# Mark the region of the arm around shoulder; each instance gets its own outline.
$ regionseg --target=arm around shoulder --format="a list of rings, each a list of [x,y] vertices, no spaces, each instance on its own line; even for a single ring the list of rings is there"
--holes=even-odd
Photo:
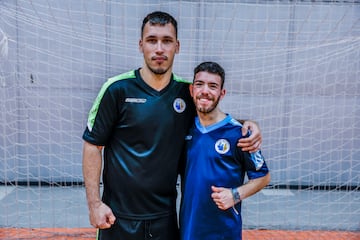
[[[241,148],[243,152],[244,151],[255,152],[261,149],[262,137],[261,131],[259,126],[255,121],[247,120],[237,120],[243,125],[242,128],[242,136],[247,136],[248,132],[250,132],[250,136],[241,138],[238,142],[237,146]]]

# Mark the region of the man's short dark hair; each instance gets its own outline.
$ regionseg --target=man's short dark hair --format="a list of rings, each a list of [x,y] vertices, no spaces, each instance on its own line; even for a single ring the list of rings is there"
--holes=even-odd
[[[141,29],[141,36],[143,36],[143,31],[146,24],[147,23],[149,22],[151,26],[152,25],[159,25],[164,26],[164,25],[169,23],[173,25],[175,29],[176,37],[177,39],[177,32],[178,34],[177,26],[177,22],[174,17],[173,17],[169,14],[165,12],[160,11],[156,11],[147,15],[143,20],[143,21]]]
[[[218,63],[214,62],[201,62],[194,70],[194,79],[192,80],[195,80],[195,75],[199,72],[206,72],[219,75],[221,78],[221,89],[223,88],[225,79],[225,72],[224,70]]]

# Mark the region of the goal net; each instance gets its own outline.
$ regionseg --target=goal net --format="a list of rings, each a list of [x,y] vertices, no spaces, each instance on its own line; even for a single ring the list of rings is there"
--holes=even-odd
[[[360,47],[360,1],[214,1],[164,1],[136,0],[130,1],[72,0],[0,0],[0,227],[44,228],[49,227],[89,227],[81,167],[82,133],[85,127],[88,112],[101,86],[107,78],[141,66],[143,59],[138,47],[142,18],[149,12],[159,10],[170,12],[179,22],[180,53],[175,58],[174,73],[192,80],[192,69],[202,61],[217,61],[225,68],[227,93],[221,105],[224,110],[239,119],[254,119],[259,123],[263,136],[262,151],[271,170],[271,185],[243,203],[244,228],[283,229],[318,229],[356,231],[360,230]]]

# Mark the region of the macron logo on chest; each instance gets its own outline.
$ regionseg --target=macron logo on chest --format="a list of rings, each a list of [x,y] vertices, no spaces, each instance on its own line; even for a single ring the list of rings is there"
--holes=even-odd
[[[125,102],[130,103],[144,103],[148,100],[147,99],[141,98],[127,98],[126,97]]]

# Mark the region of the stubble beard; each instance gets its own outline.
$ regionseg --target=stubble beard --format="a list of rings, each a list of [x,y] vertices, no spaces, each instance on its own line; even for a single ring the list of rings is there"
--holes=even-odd
[[[158,68],[152,67],[151,68],[150,64],[147,64],[148,69],[153,73],[157,75],[162,75],[168,72],[170,68],[164,68],[159,66]],[[166,59],[167,61],[167,58]]]
[[[157,75],[161,75],[165,74],[168,70],[169,69],[157,68],[159,69],[152,68],[148,66],[151,72]]]
[[[205,107],[198,106],[196,107],[198,112],[205,114],[211,113],[216,108],[219,103],[220,99],[220,98],[221,97],[217,98],[211,106],[207,108]]]

